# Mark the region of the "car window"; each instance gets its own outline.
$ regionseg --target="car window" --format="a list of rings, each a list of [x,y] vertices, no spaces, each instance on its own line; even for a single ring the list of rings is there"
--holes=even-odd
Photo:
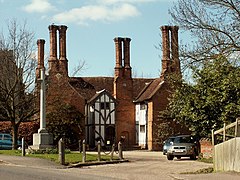
[[[11,140],[12,139],[11,135],[7,134],[5,134],[4,137],[5,140]]]
[[[170,138],[165,141],[166,144],[170,144],[170,142],[173,142],[175,138]]]
[[[176,143],[194,143],[194,141],[193,137],[189,136],[186,136],[182,137],[176,137],[173,142]]]
[[[2,139],[3,135],[1,133],[0,136],[0,141]]]

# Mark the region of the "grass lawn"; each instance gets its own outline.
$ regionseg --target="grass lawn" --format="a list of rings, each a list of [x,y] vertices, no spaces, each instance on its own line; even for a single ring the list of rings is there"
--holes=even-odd
[[[65,160],[66,164],[70,164],[77,163],[82,161],[82,154],[78,152],[70,152],[65,154]],[[26,157],[33,157],[47,159],[57,162],[59,162],[58,157],[60,156],[57,154],[26,154]],[[0,154],[10,155],[21,156],[21,150],[0,150]],[[93,154],[88,154],[87,152],[86,159],[87,162],[92,161],[97,161],[97,155]],[[110,155],[102,155],[101,153],[101,160],[104,161],[110,161]],[[114,155],[114,159],[116,160],[119,158],[115,156]]]

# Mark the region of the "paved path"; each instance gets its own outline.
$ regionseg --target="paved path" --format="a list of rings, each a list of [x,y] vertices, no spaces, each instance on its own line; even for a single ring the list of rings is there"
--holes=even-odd
[[[28,170],[31,168],[35,168],[41,169],[45,172],[52,172],[60,174],[62,173],[66,176],[74,175],[75,178],[72,177],[72,179],[84,179],[84,177],[92,177],[92,179],[136,179],[136,180],[140,179],[154,180],[161,179],[165,180],[172,179],[183,180],[181,179],[192,180],[190,179],[199,180],[206,179],[227,180],[225,179],[231,180],[240,179],[240,173],[221,173],[199,174],[180,174],[186,172],[193,172],[200,169],[207,168],[213,166],[210,164],[190,160],[187,158],[179,160],[175,159],[172,161],[168,161],[165,156],[163,156],[161,152],[134,151],[124,151],[124,157],[131,161],[127,163],[93,166],[89,167],[77,168],[71,168],[69,169],[63,166],[59,165],[47,160],[31,158],[27,157],[21,157],[0,155],[0,172],[4,165],[4,164],[10,166],[20,166],[29,167]]]

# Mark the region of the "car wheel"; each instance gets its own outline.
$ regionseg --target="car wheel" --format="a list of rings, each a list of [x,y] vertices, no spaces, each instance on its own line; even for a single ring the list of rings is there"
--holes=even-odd
[[[177,156],[177,159],[180,160],[181,158],[181,156]]]
[[[191,160],[196,160],[196,153],[194,152],[190,157]]]
[[[167,154],[167,159],[169,160],[173,160],[174,156],[172,155]]]

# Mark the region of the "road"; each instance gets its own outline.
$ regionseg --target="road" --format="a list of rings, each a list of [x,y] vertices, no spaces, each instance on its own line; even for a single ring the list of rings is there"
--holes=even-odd
[[[236,173],[222,173],[200,174],[180,174],[184,172],[193,172],[200,169],[211,167],[213,165],[196,161],[192,161],[187,158],[179,160],[175,159],[172,161],[168,161],[164,155],[160,152],[132,151],[124,151],[124,158],[130,159],[130,162],[117,164],[100,165],[96,166],[90,166],[79,168],[67,168],[63,166],[57,165],[49,161],[25,157],[12,157],[0,155],[0,179],[7,180],[33,180],[43,179],[46,180],[61,180],[72,179],[70,180],[83,179],[99,180],[108,179],[122,179],[126,180],[130,179],[137,180],[145,179],[150,180],[160,179],[167,180],[173,179],[177,180],[184,179],[188,180],[195,179],[193,180],[208,179],[215,179],[219,180],[223,179],[227,179],[231,180],[240,179],[240,174]]]

